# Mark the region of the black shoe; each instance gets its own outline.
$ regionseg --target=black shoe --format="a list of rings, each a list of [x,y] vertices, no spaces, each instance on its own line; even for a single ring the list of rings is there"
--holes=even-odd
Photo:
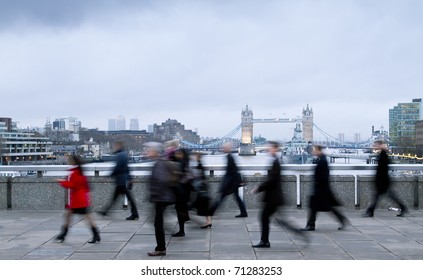
[[[265,242],[261,241],[257,244],[251,246],[254,248],[270,248],[270,244],[269,242]]]
[[[61,242],[64,242],[66,236],[68,231],[68,228],[66,227],[62,227],[62,230],[60,234],[56,236],[56,238],[55,239]]]
[[[315,227],[313,226],[308,226],[308,225],[304,228],[299,229],[302,231],[315,231]]]
[[[178,232],[171,235],[173,237],[184,237],[185,235],[185,233],[183,232]]]
[[[147,253],[149,254],[147,255],[152,256],[164,256],[166,255],[166,251],[152,251]]]
[[[210,224],[205,225],[200,227],[200,228],[205,229],[213,227],[212,226],[211,222]]]
[[[128,217],[127,216],[126,220],[138,220],[139,218],[140,217],[136,215],[132,215]]]
[[[341,225],[338,229],[338,230],[342,230],[346,229],[347,226],[351,224],[349,220],[346,218],[344,218],[344,219],[341,224]]]
[[[98,241],[98,244],[101,240],[100,236],[93,236],[91,240],[88,241],[88,243],[92,243],[90,244],[97,243]]]
[[[406,213],[407,214],[409,212],[407,208],[402,208],[400,212],[397,216],[398,217],[404,217]]]
[[[66,234],[62,233],[58,235],[58,237],[57,235],[55,239],[61,242],[64,242]]]
[[[243,218],[248,217],[248,214],[246,213],[241,213],[241,214],[234,216],[237,218]]]
[[[107,216],[107,211],[96,211],[99,215],[103,216]]]
[[[92,227],[91,230],[92,228],[93,235],[92,239],[89,241],[87,242],[89,243],[93,244],[92,243],[100,242],[101,240],[98,229],[96,228],[98,227]]]
[[[338,230],[344,230],[346,228],[347,224],[346,223],[342,223],[340,227],[338,227]]]
[[[373,217],[374,215],[374,213],[370,212],[366,212],[362,214],[362,217]]]

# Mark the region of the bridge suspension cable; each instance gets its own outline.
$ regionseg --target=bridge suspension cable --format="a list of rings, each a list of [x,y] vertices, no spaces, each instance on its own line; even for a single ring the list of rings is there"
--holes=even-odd
[[[347,143],[340,140],[330,135],[324,131],[314,123],[313,122],[313,126],[321,133],[330,140],[342,145],[347,144]],[[372,141],[371,139],[367,139],[369,140],[358,142],[360,143],[356,143],[357,146],[365,148],[365,147],[369,147],[371,145]]]
[[[330,135],[324,131],[314,123],[313,122],[313,126],[321,133],[326,137],[331,140],[335,142],[339,143],[343,144],[341,143],[343,142],[338,139]]]
[[[181,139],[178,138],[185,147],[190,148],[204,149],[213,148],[218,148],[226,141],[231,138],[240,130],[241,126],[241,124],[240,124],[237,126],[231,131],[227,134],[217,140],[207,144],[198,144],[194,143]]]

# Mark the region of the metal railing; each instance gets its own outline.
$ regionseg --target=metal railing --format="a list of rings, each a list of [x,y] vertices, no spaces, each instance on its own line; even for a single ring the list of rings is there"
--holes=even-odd
[[[67,172],[71,166],[67,165],[35,165],[13,166],[4,165],[0,167],[0,172],[14,172],[12,171],[21,172],[36,172],[39,177],[42,177],[45,172]],[[340,172],[346,171],[346,174],[354,174],[354,172],[367,171],[373,171],[377,168],[375,164],[331,164],[329,166],[331,171]],[[313,172],[315,165],[311,164],[304,164],[300,165],[294,164],[284,164],[282,167],[282,172],[293,173],[308,173]],[[409,171],[418,172],[423,171],[423,165],[419,164],[389,164],[389,169],[393,171],[400,171],[405,172]],[[90,177],[89,173],[94,173],[94,176],[100,176],[99,172],[110,172],[114,165],[111,163],[110,165],[104,164],[99,165],[93,164],[85,165],[84,169]],[[249,171],[266,171],[269,166],[261,165],[239,165],[240,172]],[[153,162],[148,164],[129,164],[131,171],[143,171],[147,172],[151,171]],[[215,171],[225,171],[226,167],[225,165],[204,165],[205,170],[209,172],[210,176],[213,176]]]

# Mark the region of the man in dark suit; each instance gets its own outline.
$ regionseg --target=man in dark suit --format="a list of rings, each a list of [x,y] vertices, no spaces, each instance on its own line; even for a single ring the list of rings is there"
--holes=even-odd
[[[242,183],[242,179],[237,166],[233,157],[231,154],[232,145],[230,143],[226,143],[222,146],[224,151],[227,155],[227,161],[226,172],[222,180],[219,191],[220,193],[220,197],[217,201],[213,203],[210,209],[210,215],[213,217],[214,213],[224,200],[226,196],[233,194],[240,210],[240,214],[234,217],[240,218],[248,217],[248,213],[247,213],[245,205],[243,201],[240,197],[238,193],[238,189]]]
[[[388,196],[400,206],[400,212],[397,216],[401,217],[409,211],[406,206],[399,200],[397,196],[390,187],[390,182],[388,166],[389,164],[389,157],[388,157],[386,144],[382,140],[378,140],[373,143],[373,148],[379,152],[378,164],[375,179],[375,188],[373,196],[369,206],[366,211],[363,215],[365,217],[373,217],[375,208],[379,199],[381,195],[387,193]]]
[[[269,229],[270,217],[276,212],[279,207],[283,205],[283,195],[281,185],[281,168],[277,153],[279,149],[279,144],[276,142],[270,141],[268,145],[268,151],[273,159],[273,163],[271,168],[268,174],[267,180],[259,186],[251,191],[253,193],[257,193],[264,192],[263,203],[264,201],[264,206],[260,216],[261,228],[261,238],[259,243],[252,246],[252,247],[257,248],[270,248],[269,235]],[[282,219],[279,219],[281,224],[293,232],[300,234],[304,237],[304,233],[299,230],[291,225],[287,222]]]
[[[116,163],[111,174],[111,176],[115,178],[116,186],[111,200],[104,210],[99,212],[101,215],[106,216],[108,212],[115,203],[120,195],[125,195],[127,198],[130,205],[131,215],[125,219],[128,220],[138,220],[139,216],[135,200],[132,195],[130,191],[132,188],[132,181],[128,164],[129,159],[123,141],[117,141],[114,143],[115,151],[115,159]]]
[[[319,145],[314,145],[313,150],[313,154],[318,158],[318,162],[315,169],[314,176],[314,192],[310,198],[309,212],[308,219],[306,227],[300,230],[307,231],[315,231],[315,224],[317,216],[317,212],[332,212],[340,223],[342,225],[337,229],[342,230],[347,225],[348,219],[337,209],[335,207],[340,205],[334,196],[330,189],[329,176],[329,168],[326,156],[323,152],[323,147]]]

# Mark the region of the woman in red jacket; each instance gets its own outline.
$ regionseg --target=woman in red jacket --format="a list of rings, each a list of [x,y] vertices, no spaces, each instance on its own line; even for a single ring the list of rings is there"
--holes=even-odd
[[[71,172],[67,180],[59,179],[58,181],[62,187],[70,190],[70,204],[66,206],[65,221],[62,227],[62,232],[55,238],[62,242],[64,241],[71,221],[72,214],[77,214],[84,215],[90,226],[93,233],[93,236],[89,243],[93,243],[100,242],[101,238],[100,237],[99,232],[94,222],[91,214],[90,205],[90,188],[87,179],[83,174],[81,165],[81,161],[79,157],[75,155],[70,155],[68,161],[69,159],[69,164],[75,166],[70,170]]]

